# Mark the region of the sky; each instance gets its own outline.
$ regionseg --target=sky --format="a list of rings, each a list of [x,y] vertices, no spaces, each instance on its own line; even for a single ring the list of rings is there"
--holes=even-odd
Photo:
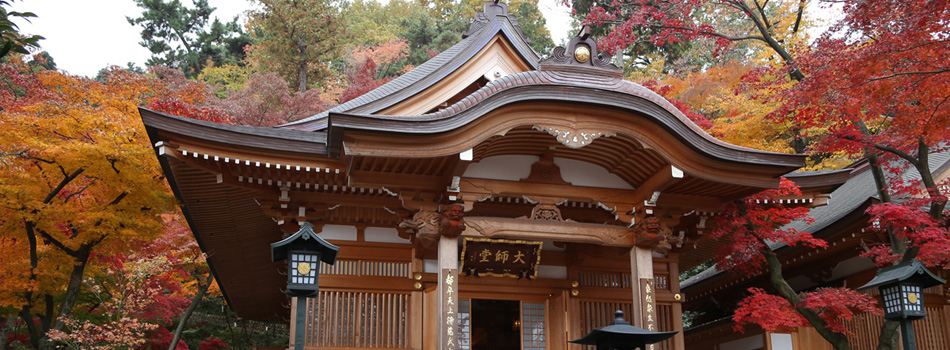
[[[14,0],[12,10],[17,11],[29,11],[38,15],[28,23],[15,19],[22,33],[40,35],[46,38],[40,41],[41,49],[48,51],[60,69],[72,74],[94,77],[101,69],[110,65],[124,66],[131,61],[142,67],[151,53],[141,45],[140,28],[130,25],[125,17],[137,17],[142,13],[133,0]],[[563,45],[570,34],[571,19],[568,8],[560,4],[560,0],[540,0],[539,6],[555,44]],[[209,4],[217,9],[212,15],[226,21],[251,9],[253,5],[247,0],[209,0]],[[832,19],[840,13],[840,9],[822,9],[817,6],[811,6],[820,12],[815,14],[819,18]],[[824,28],[813,28],[812,38],[818,35]],[[182,0],[186,5],[190,0]]]
[[[140,28],[130,25],[125,17],[137,17],[142,13],[133,0],[15,0],[12,7],[13,11],[29,11],[38,15],[29,22],[17,21],[21,32],[45,37],[40,43],[42,50],[48,51],[60,69],[76,75],[95,76],[99,70],[110,65],[124,66],[131,61],[142,67],[151,54],[147,49],[140,45]],[[571,21],[567,7],[558,4],[558,0],[541,0],[539,6],[545,18],[555,43],[561,43],[567,36]],[[252,8],[251,2],[244,0],[209,0],[209,4],[216,9],[212,15],[226,22]],[[187,0],[183,0],[186,5],[191,3]]]

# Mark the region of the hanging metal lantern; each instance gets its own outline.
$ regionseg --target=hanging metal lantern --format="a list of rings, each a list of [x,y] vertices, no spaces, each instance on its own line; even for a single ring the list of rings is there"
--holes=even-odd
[[[287,271],[288,281],[286,295],[292,297],[305,297],[316,296],[318,292],[319,268],[320,262],[334,265],[339,248],[318,236],[313,230],[313,226],[305,221],[298,232],[278,242],[271,244],[272,254],[272,261],[288,260],[288,267]]]
[[[918,259],[878,270],[877,274],[874,279],[858,289],[859,291],[877,287],[880,292],[885,313],[885,319],[892,320],[914,320],[924,318],[926,314],[923,302],[923,290],[929,287],[939,285],[947,282],[931,273]]]

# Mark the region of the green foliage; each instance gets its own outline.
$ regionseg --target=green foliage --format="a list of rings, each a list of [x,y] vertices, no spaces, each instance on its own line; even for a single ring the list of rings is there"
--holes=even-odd
[[[152,56],[146,64],[151,65],[163,65],[181,70],[189,77],[196,77],[206,65],[236,64],[244,59],[244,49],[250,42],[250,38],[242,32],[236,17],[231,22],[223,23],[216,19],[209,24],[210,17],[215,8],[209,6],[207,0],[193,0],[194,9],[184,6],[177,0],[168,1],[162,0],[135,0],[136,4],[143,9],[142,16],[136,18],[126,17],[130,24],[143,27],[141,35],[143,40],[140,44],[151,51]]]
[[[534,50],[543,56],[549,53],[555,46],[549,32],[546,27],[546,21],[538,7],[538,0],[509,0],[504,2],[508,4],[508,12],[516,17],[523,32],[529,40],[531,45]],[[460,2],[452,4],[454,11],[451,20],[461,21],[462,26],[460,30],[468,29],[468,23],[474,18],[476,11],[483,11],[485,0],[460,0]]]
[[[230,64],[219,66],[206,68],[197,76],[197,80],[202,81],[211,86],[216,97],[224,99],[230,94],[234,92],[239,91],[243,88],[253,72],[248,66],[244,65]]]
[[[555,46],[550,34],[546,26],[546,21],[538,7],[538,0],[528,0],[530,1],[512,2],[509,9],[518,19],[523,32],[528,38],[533,49],[541,55],[542,57],[548,55]]]
[[[234,312],[227,304],[225,298],[219,295],[204,298],[199,304],[195,312],[189,320],[186,329],[182,335],[182,340],[188,344],[190,349],[198,349],[198,343],[210,337],[218,337],[228,344],[230,350],[249,350],[256,346],[288,347],[289,329],[286,323],[279,320],[265,321],[239,320]]]
[[[465,23],[458,18],[446,21],[439,21],[429,13],[423,12],[415,12],[410,17],[402,19],[401,25],[404,30],[398,34],[409,43],[409,54],[408,63],[417,66],[423,63],[440,52],[450,47],[461,40],[461,31]]]
[[[33,55],[27,63],[30,68],[34,71],[43,70],[56,70],[56,64],[51,55],[47,51],[43,51],[34,55]]]
[[[342,46],[345,27],[341,20],[341,7],[335,2],[328,0],[258,0],[261,9],[251,13],[249,25],[252,29],[251,35],[257,41],[249,48],[248,57],[254,67],[262,71],[276,71],[295,86],[297,91],[303,92],[313,85],[323,85],[325,79],[333,72],[329,63],[343,55]]]
[[[29,54],[28,48],[33,47],[38,47],[37,41],[44,39],[43,37],[38,35],[24,36],[19,33],[19,28],[16,24],[12,22],[12,18],[17,17],[29,21],[29,18],[33,18],[37,16],[31,12],[25,12],[9,11],[5,8],[12,4],[12,0],[0,0],[0,60],[11,53]]]

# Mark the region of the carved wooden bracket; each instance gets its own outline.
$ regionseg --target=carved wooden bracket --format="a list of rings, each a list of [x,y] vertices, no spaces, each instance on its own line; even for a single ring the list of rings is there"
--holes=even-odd
[[[564,219],[561,214],[560,209],[556,205],[552,204],[540,203],[534,207],[530,216],[523,216],[518,219],[525,219],[547,221],[575,222],[569,219]]]
[[[412,218],[402,222],[397,226],[410,234],[414,234],[416,238],[424,247],[428,248],[433,242],[437,241],[440,234],[439,229],[441,218],[439,213],[431,211],[419,211],[414,214]]]
[[[398,225],[398,228],[410,234],[414,234],[417,240],[426,248],[438,240],[440,236],[445,236],[451,238],[457,237],[465,230],[466,226],[464,220],[463,204],[452,204],[446,206],[442,213],[431,211],[419,211],[415,213],[411,219],[405,220]]]
[[[573,128],[568,128],[563,126],[545,125],[534,125],[533,129],[547,132],[553,136],[555,136],[560,143],[572,149],[578,149],[588,145],[598,138],[616,136],[615,132],[592,130],[580,130]]]
[[[653,250],[660,253],[665,254],[672,249],[672,244],[681,245],[684,241],[684,235],[682,232],[679,236],[674,236],[669,226],[662,224],[660,218],[652,216],[645,218],[633,227],[636,239],[635,244],[639,247]]]

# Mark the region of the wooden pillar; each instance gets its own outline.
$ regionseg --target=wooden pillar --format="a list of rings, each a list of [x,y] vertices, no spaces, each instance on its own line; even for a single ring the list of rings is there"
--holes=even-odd
[[[439,341],[438,350],[458,350],[458,338],[457,332],[458,318],[457,309],[458,303],[457,299],[458,293],[458,266],[459,262],[457,237],[448,237],[444,235],[439,237],[438,247],[439,275],[437,292],[439,300],[437,326],[439,330],[438,341]]]
[[[422,291],[411,291],[408,313],[408,325],[407,333],[409,348],[415,350],[421,350],[423,345],[423,339],[424,335],[423,330],[425,328],[424,319],[424,312],[423,308],[424,304],[424,296]]]
[[[656,295],[654,283],[653,269],[652,250],[635,246],[631,250],[630,256],[631,262],[631,288],[633,293],[632,306],[632,313],[629,320],[633,325],[648,330],[657,331],[656,324]]]
[[[679,277],[680,273],[678,263],[679,259],[678,255],[673,254],[673,255],[668,256],[674,260],[669,263],[669,284],[671,292],[673,292],[675,296],[680,296],[672,304],[672,317],[674,328],[672,329],[679,332],[673,337],[673,350],[685,350],[685,338],[682,320],[682,303],[684,299],[682,296],[679,281]]]

